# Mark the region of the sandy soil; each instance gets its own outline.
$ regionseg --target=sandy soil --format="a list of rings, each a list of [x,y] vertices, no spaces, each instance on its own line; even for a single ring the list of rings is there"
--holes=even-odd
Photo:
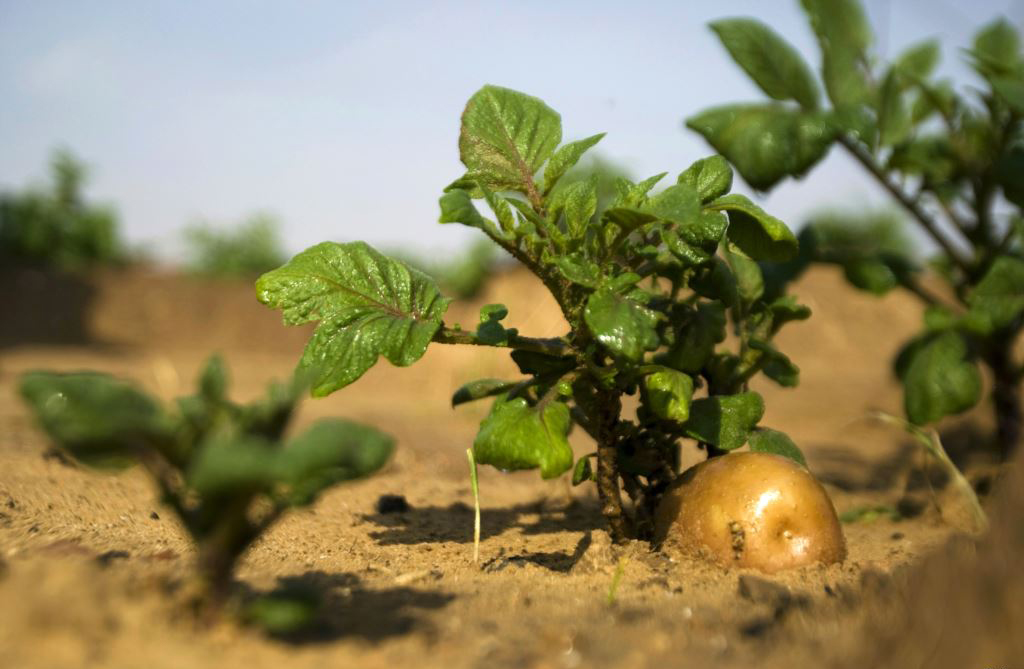
[[[243,560],[237,578],[249,592],[267,592],[283,584],[311,587],[324,597],[316,625],[303,635],[278,640],[230,622],[200,627],[174,607],[175,594],[194,557],[184,535],[140,471],[105,476],[54,459],[14,394],[17,375],[30,368],[97,369],[125,376],[168,398],[187,391],[207,354],[222,350],[233,371],[233,395],[242,400],[258,396],[267,380],[288,375],[309,331],[281,327],[277,314],[258,306],[248,282],[210,281],[140,272],[102,274],[85,280],[12,272],[0,273],[0,289],[13,317],[0,324],[0,667],[354,667],[475,667],[854,666],[1013,667],[1024,661],[1024,582],[1015,570],[1024,552],[1022,478],[983,498],[996,515],[991,536],[973,540],[944,519],[913,474],[921,455],[900,433],[864,418],[870,408],[900,413],[899,391],[885,363],[921,319],[917,304],[898,295],[879,300],[850,292],[834,272],[812,272],[795,291],[816,312],[812,321],[790,326],[779,344],[803,370],[801,386],[791,391],[760,384],[769,409],[764,424],[784,430],[800,444],[840,512],[869,505],[901,505],[910,518],[844,525],[850,555],[842,565],[804,569],[772,577],[714,567],[638,545],[610,547],[591,489],[541,481],[535,473],[505,475],[482,469],[483,536],[480,565],[472,562],[472,510],[465,451],[487,406],[449,407],[450,393],[474,377],[511,375],[514,368],[501,352],[434,345],[423,361],[405,370],[380,363],[360,382],[326,399],[306,402],[297,423],[334,414],[377,424],[400,439],[396,457],[378,477],[330,491],[314,508],[286,516]],[[503,301],[511,308],[508,324],[537,337],[563,333],[558,312],[530,277],[513,271],[498,278],[478,301],[454,306],[448,320],[472,324],[481,303]],[[946,444],[987,492],[991,470],[976,453],[989,424],[982,411],[942,426]],[[403,494],[412,508],[404,513],[380,514],[375,505],[382,494]],[[617,567],[623,571],[613,602],[608,596]],[[585,434],[572,435],[579,452],[588,447]]]

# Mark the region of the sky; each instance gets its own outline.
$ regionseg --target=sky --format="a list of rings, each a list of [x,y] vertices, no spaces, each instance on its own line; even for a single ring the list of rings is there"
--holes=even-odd
[[[166,0],[124,1],[0,0],[0,190],[18,189],[45,181],[50,152],[65,146],[92,167],[88,198],[116,206],[126,240],[165,260],[180,258],[183,226],[202,220],[227,227],[258,211],[278,216],[289,252],[326,240],[365,240],[384,249],[404,246],[441,254],[455,252],[480,233],[464,227],[436,224],[440,190],[463,172],[457,150],[459,116],[467,99],[486,82],[539,96],[562,115],[564,141],[607,131],[599,151],[640,178],[665,171],[675,174],[712,150],[682,123],[684,118],[713,105],[764,99],[707,29],[708,21],[729,16],[752,16],[770,24],[818,67],[817,47],[796,0],[631,2],[555,0],[403,2],[295,1],[291,2]],[[971,78],[958,53],[981,25],[1002,14],[1018,26],[1024,23],[1024,0],[864,0],[881,58],[892,57],[917,40],[936,36],[943,43],[941,73],[967,83]],[[849,158],[835,149],[805,180],[785,182],[760,200],[769,211],[795,227],[825,205],[859,207],[887,200]]]

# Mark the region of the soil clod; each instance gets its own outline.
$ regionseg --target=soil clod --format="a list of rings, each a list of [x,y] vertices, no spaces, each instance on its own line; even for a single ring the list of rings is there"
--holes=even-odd
[[[378,499],[376,503],[376,509],[378,513],[383,514],[405,513],[411,510],[411,506],[403,495],[389,494],[383,494]]]
[[[109,550],[97,556],[96,561],[103,567],[110,566],[115,560],[122,559],[128,559],[130,556],[130,552],[123,550]]]

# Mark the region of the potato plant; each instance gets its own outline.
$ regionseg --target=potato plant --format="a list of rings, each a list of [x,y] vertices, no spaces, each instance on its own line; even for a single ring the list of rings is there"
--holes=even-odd
[[[291,383],[271,383],[265,398],[243,406],[228,400],[226,371],[219,357],[212,357],[202,372],[196,394],[178,399],[171,409],[127,382],[96,372],[63,373],[29,372],[22,377],[19,390],[41,426],[58,448],[86,466],[114,469],[140,463],[158,487],[161,501],[173,510],[198,547],[195,590],[199,607],[215,610],[228,598],[234,565],[250,545],[288,509],[310,505],[322,491],[334,484],[366,476],[380,468],[391,454],[394,440],[373,428],[338,419],[323,419],[287,442],[283,437],[299,398],[308,388],[299,375]]]
[[[902,254],[892,252],[865,230],[845,236],[834,234],[815,254],[813,244],[805,245],[805,259],[840,264],[853,285],[877,294],[899,287],[912,293],[928,307],[921,332],[906,344],[894,365],[903,386],[907,419],[920,426],[972,408],[983,396],[979,364],[988,368],[993,383],[991,397],[1001,458],[1008,459],[1021,439],[1024,422],[1021,392],[1024,364],[1015,350],[1024,326],[1024,63],[1018,32],[1004,19],[994,21],[979,31],[966,55],[981,84],[956,91],[949,81],[934,78],[940,51],[934,39],[910,47],[890,63],[880,62],[871,52],[872,33],[858,0],[801,0],[822,52],[820,82],[797,51],[768,27],[753,19],[725,19],[710,24],[732,57],[772,101],[719,107],[701,112],[686,122],[732,163],[750,185],[767,191],[784,178],[804,175],[836,144],[850,154],[887,192],[908,217],[940,249],[935,265],[948,290],[933,291],[921,281],[921,269]],[[791,274],[803,268],[799,263],[789,266]],[[822,83],[828,99],[822,102]]]
[[[428,277],[360,242],[320,243],[258,280],[257,293],[263,304],[282,310],[286,325],[320,321],[303,355],[300,366],[314,370],[313,395],[326,395],[355,381],[382,356],[397,366],[409,365],[423,356],[431,342],[509,348],[522,378],[475,380],[454,392],[453,405],[494,397],[490,413],[482,422],[473,447],[476,462],[507,470],[537,469],[548,480],[572,470],[574,484],[593,479],[614,541],[651,536],[653,512],[664,491],[677,477],[681,439],[694,440],[715,457],[749,443],[753,449],[802,456],[783,433],[757,427],[764,410],[762,397],[747,386],[758,372],[787,387],[797,384],[798,369],[771,341],[785,323],[809,317],[809,311],[764,278],[760,262],[786,261],[797,253],[797,242],[787,226],[742,195],[729,194],[733,173],[724,158],[714,156],[697,161],[658,192],[664,173],[636,183],[619,177],[614,198],[600,207],[596,178],[574,181],[562,178],[604,134],[562,144],[561,117],[539,99],[504,88],[485,86],[471,97],[462,116],[459,150],[466,171],[440,197],[440,222],[474,226],[538,277],[560,306],[570,331],[557,338],[532,338],[502,324],[509,311],[500,303],[483,307],[475,331],[444,323],[449,301]],[[575,462],[567,435],[576,424],[594,438],[596,450]],[[639,409],[623,412],[623,395],[639,394]],[[622,502],[623,487],[632,501],[632,508]]]

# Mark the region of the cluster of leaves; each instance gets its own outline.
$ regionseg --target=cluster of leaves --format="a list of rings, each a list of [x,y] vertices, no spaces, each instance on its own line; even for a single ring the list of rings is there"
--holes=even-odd
[[[147,470],[161,491],[161,501],[172,508],[198,547],[197,582],[200,605],[218,606],[227,594],[234,564],[252,542],[286,510],[311,504],[320,492],[337,483],[366,476],[383,466],[393,449],[393,439],[375,429],[340,419],[325,419],[314,424],[303,433],[284,442],[283,437],[299,399],[308,387],[299,374],[290,384],[271,383],[265,398],[243,406],[228,400],[226,370],[218,356],[209,360],[199,379],[197,394],[180,398],[169,408],[129,383],[104,374],[92,372],[69,373],[29,372],[21,378],[20,393],[55,446],[85,465],[108,469],[140,464]]]
[[[464,254],[445,261],[432,261],[407,253],[391,253],[392,256],[435,279],[442,291],[458,299],[471,299],[479,295],[483,287],[498,268],[499,252],[489,238],[476,241]],[[597,187],[598,211],[603,211],[616,196],[615,181],[620,178],[628,178],[629,174],[624,168],[594,152],[586,156],[578,163],[568,170],[561,180],[563,184],[594,179]]]
[[[919,425],[974,407],[982,395],[978,362],[992,369],[1000,446],[1006,456],[1021,437],[1021,382],[1024,377],[1024,363],[1014,360],[1014,345],[1024,325],[1024,113],[1024,57],[1016,30],[1006,20],[996,20],[979,31],[966,57],[985,87],[958,93],[949,81],[934,78],[940,47],[933,39],[910,47],[890,63],[879,63],[870,50],[873,35],[858,0],[801,0],[821,49],[821,79],[830,107],[822,103],[821,85],[799,53],[770,28],[753,19],[726,19],[710,24],[730,55],[773,102],[729,105],[704,111],[686,122],[732,163],[747,182],[758,189],[770,189],[785,177],[799,177],[816,164],[835,143],[841,145],[877,180],[942,252],[936,263],[950,289],[938,295],[921,286],[920,268],[883,245],[864,246],[865,234],[834,235],[821,260],[841,264],[854,285],[878,295],[898,286],[911,291],[928,305],[923,331],[903,348],[895,367],[904,385],[906,416]]]
[[[220,230],[206,223],[189,226],[184,233],[187,250],[187,265],[190,271],[203,275],[227,277],[253,277],[281,265],[287,257],[280,239],[277,220],[267,214],[257,214],[230,230]]]
[[[604,134],[562,144],[561,117],[538,98],[488,85],[471,97],[463,114],[458,148],[467,172],[444,191],[440,222],[473,226],[538,276],[557,301],[571,329],[563,338],[533,339],[502,325],[509,311],[501,304],[485,306],[475,332],[446,327],[442,321],[449,301],[429,278],[359,242],[315,245],[257,282],[259,300],[282,311],[287,324],[319,321],[301,364],[316,371],[313,392],[321,396],[355,381],[382,355],[398,366],[419,360],[431,342],[507,347],[524,377],[512,380],[482,379],[457,390],[452,404],[495,397],[474,443],[475,461],[505,470],[537,469],[548,479],[574,469],[574,482],[595,479],[614,537],[644,536],[659,496],[676,476],[680,439],[694,439],[716,456],[749,443],[752,448],[802,458],[786,435],[758,427],[764,411],[763,399],[747,385],[758,371],[786,387],[797,384],[798,368],[770,342],[784,324],[808,317],[810,311],[782,293],[783,283],[769,280],[759,263],[791,259],[798,251],[797,241],[785,225],[742,195],[729,194],[733,171],[720,155],[697,161],[660,192],[654,190],[666,173],[638,182],[616,178],[614,198],[601,205],[597,177],[573,181],[562,178]],[[567,437],[574,424],[591,433],[599,448],[575,463]],[[641,403],[635,419],[621,414],[621,396],[639,393]],[[619,480],[634,502],[632,519],[621,506]],[[490,209],[490,219],[477,208],[479,200]]]
[[[0,194],[0,258],[28,264],[70,269],[118,263],[124,260],[125,252],[118,235],[117,217],[111,208],[87,203],[82,192],[87,175],[86,167],[66,151],[57,151],[51,161],[51,183],[40,189],[28,189],[23,192]]]

